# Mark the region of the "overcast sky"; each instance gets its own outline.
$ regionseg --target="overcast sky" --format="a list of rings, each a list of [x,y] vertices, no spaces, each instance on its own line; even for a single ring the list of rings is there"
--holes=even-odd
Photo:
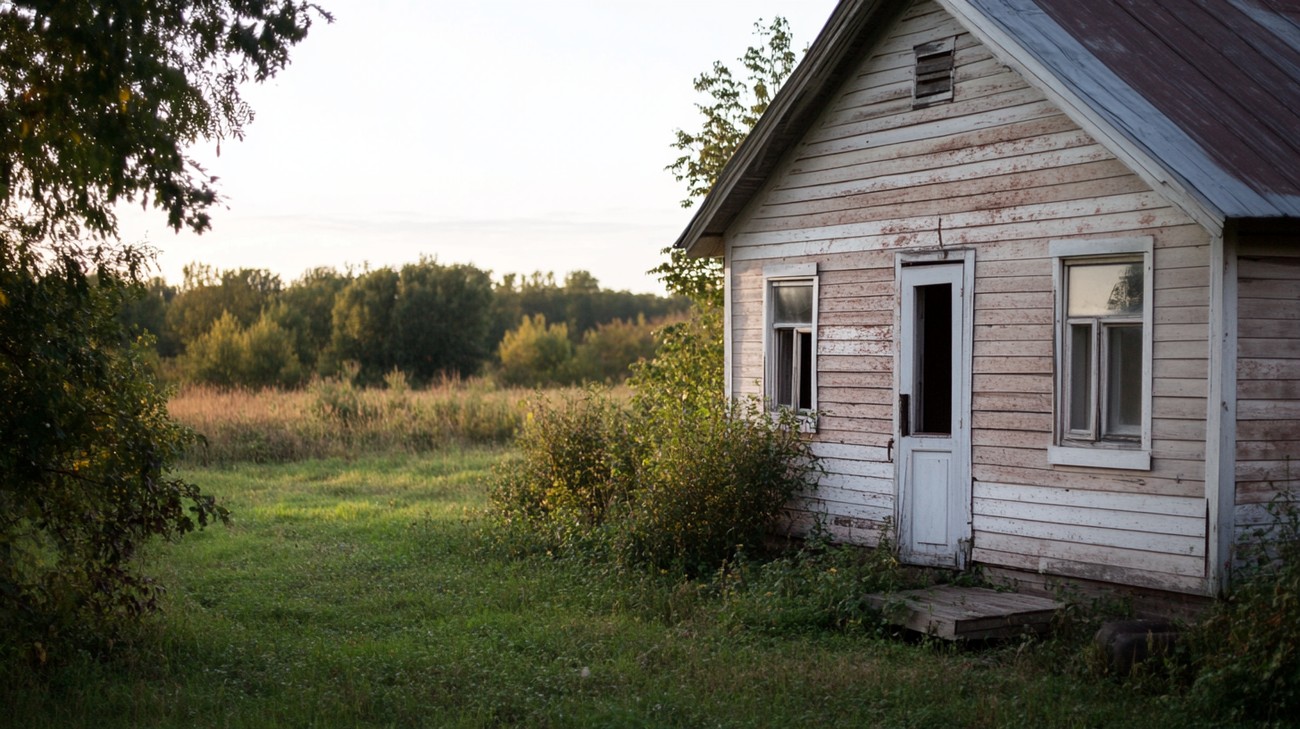
[[[789,20],[798,49],[809,45],[834,7],[833,0],[497,0],[321,0],[337,19],[333,25],[317,24],[285,73],[246,94],[258,114],[243,140],[194,150],[217,176],[228,207],[215,212],[213,230],[203,236],[171,233],[160,211],[123,210],[123,239],[156,247],[161,275],[178,284],[185,264],[199,260],[219,268],[268,268],[289,282],[312,266],[399,266],[427,254],[444,263],[471,263],[499,275],[510,272],[590,270],[606,288],[660,292],[660,283],[645,274],[688,222],[690,212],[678,206],[685,187],[663,169],[674,158],[673,129],[698,127],[692,79],[720,59],[739,72],[738,59],[754,41],[753,23],[781,14]]]

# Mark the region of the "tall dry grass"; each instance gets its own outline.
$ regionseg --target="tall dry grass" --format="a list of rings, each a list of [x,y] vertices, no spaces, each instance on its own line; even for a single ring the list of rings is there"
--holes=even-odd
[[[244,462],[288,462],[316,458],[420,453],[453,446],[505,444],[512,439],[522,417],[521,403],[534,393],[526,389],[497,388],[480,381],[449,381],[424,389],[409,389],[400,378],[381,389],[356,388],[345,380],[323,380],[300,390],[224,390],[203,386],[185,386],[169,402],[173,418],[197,431],[203,438],[185,457],[186,465],[217,465]]]

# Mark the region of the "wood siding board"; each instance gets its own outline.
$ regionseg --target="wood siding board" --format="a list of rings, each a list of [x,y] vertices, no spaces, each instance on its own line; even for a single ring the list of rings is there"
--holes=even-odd
[[[1079,487],[1070,486],[1073,482],[1068,478],[1060,479],[1061,485],[1039,484],[1041,474],[1012,469],[982,469],[986,475],[1012,476],[1014,480],[998,481],[981,478],[975,485],[973,494],[976,499],[995,501],[1035,503],[1043,505],[1115,512],[1162,515],[1187,519],[1198,519],[1204,517],[1204,503],[1201,497],[1187,498],[1141,492],[1140,488],[1146,479],[1137,477],[1120,480],[1095,474],[1077,473]]]
[[[1139,572],[1163,573],[1185,577],[1204,577],[1204,556],[1188,555],[1174,555],[1144,550],[1082,544],[1045,538],[976,531],[975,541],[980,548],[1031,555],[1060,562],[1115,568],[1125,568]]]
[[[1104,565],[1092,564],[1046,558],[1037,555],[1003,551],[976,546],[972,553],[975,560],[984,564],[1001,566],[1038,573],[1085,579],[1089,580],[1184,592],[1201,592],[1204,586],[1202,577],[1174,575]]]
[[[975,209],[992,194],[1039,196],[1049,199],[1064,195],[1057,187],[1068,187],[1075,183],[1088,182],[1114,186],[1114,192],[1130,192],[1146,188],[1131,183],[1132,176],[1117,160],[1109,159],[1051,168],[1018,172],[1006,171],[979,178],[873,191],[865,194],[810,200],[799,200],[783,203],[765,199],[757,210],[754,221],[758,225],[765,225],[767,219],[784,220],[831,213],[843,214],[861,210],[869,214],[872,208],[932,201],[949,201],[960,207]]]
[[[1190,497],[1196,500],[1200,514],[1204,512],[1202,479],[1204,471],[1169,471],[1166,463],[1159,463],[1157,468],[1138,477],[1129,472],[1115,472],[1077,467],[1053,467],[1046,465],[1044,457],[1042,465],[1030,466],[1007,465],[999,463],[981,464],[974,469],[978,494],[981,482],[994,486],[1019,486],[1049,489],[1053,491],[1034,494],[1033,499],[1057,498],[1058,493],[1102,491],[1148,497]]]
[[[1115,549],[1132,550],[1157,555],[1161,558],[1173,555],[1205,559],[1203,521],[1201,533],[1190,537],[1151,533],[1129,529],[1093,527],[1069,523],[1037,521],[1023,514],[1013,517],[989,516],[976,513],[972,527],[978,536],[993,534],[1063,542],[1073,544],[1079,549]],[[1203,570],[1203,562],[1196,569]]]

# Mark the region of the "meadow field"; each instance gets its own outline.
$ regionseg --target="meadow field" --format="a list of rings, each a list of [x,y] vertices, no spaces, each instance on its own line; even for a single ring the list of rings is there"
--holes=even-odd
[[[899,635],[870,617],[854,588],[865,559],[858,550],[834,550],[804,558],[739,558],[717,573],[692,579],[662,572],[631,572],[518,544],[486,515],[493,470],[511,467],[510,438],[525,391],[458,391],[453,386],[425,391],[182,392],[173,403],[174,415],[207,434],[181,474],[230,507],[232,522],[149,548],[145,569],[166,585],[165,610],[111,645],[50,655],[43,664],[9,672],[0,686],[6,726],[37,727],[896,727],[1183,727],[1208,722],[1177,697],[1103,677],[1088,658],[1088,639],[1101,615],[1085,608],[1066,611],[1054,637],[966,647]]]

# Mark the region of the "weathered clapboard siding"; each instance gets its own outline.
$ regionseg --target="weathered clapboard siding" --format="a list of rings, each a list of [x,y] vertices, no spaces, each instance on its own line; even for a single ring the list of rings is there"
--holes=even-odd
[[[1206,513],[1204,475],[1210,240],[1207,232],[1150,187],[931,2],[918,2],[902,15],[889,37],[877,45],[728,231],[725,242],[731,273],[731,387],[735,394],[762,394],[763,267],[770,264],[818,263],[818,422],[814,448],[827,468],[820,487],[790,510],[787,526],[798,531],[816,524],[847,541],[873,544],[896,509],[892,443],[895,432],[895,253],[958,246],[976,250],[972,363],[973,559],[989,564],[1183,591],[1204,590]],[[1054,413],[1053,239],[1139,236],[1154,238],[1153,465],[1148,472],[1049,465]],[[912,109],[911,70],[913,45],[955,36],[954,101]]]
[[[1239,541],[1253,537],[1254,533],[1271,525],[1276,518],[1267,505],[1276,501],[1294,500],[1300,487],[1300,250],[1285,251],[1280,245],[1255,247],[1244,241],[1238,259],[1237,402],[1236,441],[1236,536]]]

